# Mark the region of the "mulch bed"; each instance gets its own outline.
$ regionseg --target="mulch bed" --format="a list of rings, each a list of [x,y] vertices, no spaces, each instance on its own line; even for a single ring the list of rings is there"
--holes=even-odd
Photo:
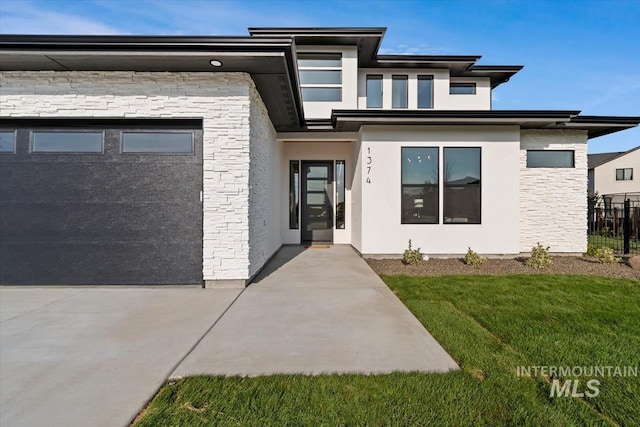
[[[547,269],[538,269],[524,265],[525,258],[507,259],[490,259],[480,266],[472,266],[464,264],[463,259],[438,259],[434,258],[422,262],[418,265],[406,265],[399,259],[366,259],[366,261],[377,274],[419,276],[466,275],[497,275],[520,274],[570,274],[599,276],[619,278],[640,279],[640,270],[634,270],[625,263],[609,264],[602,264],[588,258],[565,256],[553,257],[553,265]]]

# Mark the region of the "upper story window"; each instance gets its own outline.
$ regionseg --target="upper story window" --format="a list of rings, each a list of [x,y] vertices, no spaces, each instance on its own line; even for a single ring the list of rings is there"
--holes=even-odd
[[[476,83],[456,83],[452,82],[450,85],[450,94],[454,95],[461,94],[476,94]]]
[[[382,108],[383,102],[383,94],[382,89],[383,75],[367,75],[366,88],[367,108]]]
[[[297,58],[298,62],[299,75],[303,101],[322,102],[340,102],[342,99],[342,57],[340,53],[298,53]]]
[[[621,169],[616,169],[616,180],[619,181],[633,180],[633,168],[619,168]]]
[[[426,108],[428,109],[433,108],[433,76],[418,75],[417,85],[418,89],[417,104],[418,108]]]
[[[408,108],[408,76],[404,75],[392,75],[392,108]]]

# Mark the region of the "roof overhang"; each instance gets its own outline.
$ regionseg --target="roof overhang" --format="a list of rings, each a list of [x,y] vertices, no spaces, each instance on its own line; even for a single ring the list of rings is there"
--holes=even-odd
[[[358,131],[362,125],[516,125],[523,129],[578,129],[587,131],[588,137],[592,138],[636,126],[640,123],[640,117],[599,117],[603,120],[598,121],[599,116],[579,116],[580,111],[568,110],[468,110],[456,111],[434,110],[411,110],[397,111],[369,110],[334,110],[331,118],[334,128],[338,131]]]
[[[244,72],[251,75],[265,104],[274,127],[279,131],[298,129],[303,125],[303,113],[296,66],[294,40],[290,37],[263,38],[241,37],[176,37],[154,36],[42,36],[0,35],[0,71],[127,71],[150,72],[201,72],[206,73],[229,72]],[[209,63],[213,59],[223,64],[215,68]]]

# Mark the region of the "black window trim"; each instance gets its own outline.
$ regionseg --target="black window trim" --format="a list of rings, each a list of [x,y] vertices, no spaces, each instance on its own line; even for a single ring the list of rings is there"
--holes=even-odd
[[[409,107],[409,76],[406,74],[392,74],[391,79],[391,109],[395,109],[399,110],[408,109]],[[393,107],[393,80],[400,80],[405,81],[405,92],[406,106],[400,107]]]
[[[301,164],[300,160],[289,160],[289,198],[291,195],[291,191],[294,190],[298,197],[298,203],[297,208],[295,211],[295,226],[292,222],[293,218],[290,214],[294,213],[291,208],[291,199],[289,199],[288,207],[289,213],[289,230],[300,230],[300,190],[301,192],[300,184],[301,186],[300,179],[301,175],[300,170]],[[296,187],[295,185],[293,165],[297,165],[298,180],[298,184]]]
[[[526,149],[526,168],[537,169],[542,169],[546,168],[553,169],[568,169],[575,168],[575,150],[552,150],[530,149]],[[572,156],[571,166],[529,166],[529,152],[571,152]]]
[[[449,89],[449,94],[452,95],[476,95],[477,93],[477,83],[475,82],[450,82]],[[456,87],[460,88],[464,87],[466,88],[468,87],[473,89],[473,91],[472,92],[464,93],[454,93],[450,90],[454,87]]]
[[[382,74],[367,74],[365,80],[365,84],[366,108],[379,109],[384,107],[384,78]],[[368,107],[369,98],[369,94],[368,85],[369,79],[376,80],[380,80],[381,84],[380,85],[380,97],[381,101],[380,103],[380,107]]]
[[[29,154],[40,155],[50,155],[54,154],[61,155],[104,155],[105,143],[106,131],[104,128],[94,129],[88,129],[73,127],[33,127],[28,129],[29,133]],[[101,144],[100,151],[39,151],[35,150],[35,137],[36,133],[97,133],[101,134]]]
[[[434,108],[434,75],[424,75],[420,74],[422,75],[417,75],[417,100],[416,98],[417,103],[417,105],[416,103],[418,109],[427,110],[433,110]],[[419,96],[419,84],[420,80],[430,80],[431,82],[431,91],[430,96],[431,98],[430,107],[420,107]]]
[[[400,199],[400,221],[401,225],[416,225],[420,226],[429,225],[440,225],[440,151],[441,151],[439,146],[400,146],[401,160],[400,183],[401,184]],[[438,157],[437,173],[438,183],[434,184],[403,184],[402,180],[404,165],[404,159],[402,155],[402,150],[405,148],[427,148],[436,149]],[[437,190],[437,213],[435,222],[405,222],[402,210],[402,200],[404,187],[418,188],[427,187],[435,187]]]
[[[149,128],[132,128],[130,129],[119,129],[119,154],[128,156],[132,155],[149,156],[195,156],[195,130],[191,129],[179,129]],[[138,151],[125,151],[124,146],[124,134],[126,133],[187,133],[191,135],[191,148],[190,152],[186,152],[148,151],[144,152]]]
[[[447,147],[443,147],[443,152],[442,156],[443,165],[446,160],[445,157],[445,150],[448,148],[475,148],[479,150],[479,164],[480,182],[477,184],[465,184],[464,186],[474,187],[478,187],[480,192],[479,209],[479,222],[446,222],[444,216],[444,199],[445,187],[461,187],[461,185],[452,185],[446,183],[446,179],[442,179],[443,188],[442,192],[443,200],[443,206],[442,217],[444,225],[482,225],[483,214],[482,203],[482,184],[483,180],[482,175],[482,147],[478,146],[451,146]]]
[[[15,155],[17,151],[17,133],[18,129],[14,128],[0,128],[0,132],[7,133],[13,133],[13,150],[11,151],[0,151],[0,155]]]
[[[347,174],[346,165],[346,160],[339,159],[334,161],[334,169],[335,192],[334,210],[335,230],[346,230],[346,178]],[[343,165],[343,177],[342,188],[344,200],[343,203],[343,216],[342,220],[343,222],[342,227],[338,227],[338,165],[339,163]]]

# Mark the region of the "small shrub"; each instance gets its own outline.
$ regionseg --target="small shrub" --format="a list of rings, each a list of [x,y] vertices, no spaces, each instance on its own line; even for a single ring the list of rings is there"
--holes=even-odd
[[[480,265],[486,262],[487,258],[479,255],[469,247],[468,251],[465,256],[464,259],[465,264],[475,266]]]
[[[596,248],[594,256],[597,258],[598,262],[607,264],[611,264],[619,262],[620,258],[615,257],[613,253],[613,248]]]
[[[420,263],[424,258],[423,254],[421,253],[420,248],[416,249],[412,249],[412,244],[410,239],[408,245],[408,249],[405,250],[403,256],[403,262],[408,265],[416,265]]]
[[[587,251],[583,254],[586,256],[590,256],[595,257],[599,248],[598,246],[592,243],[589,243],[588,246]]]
[[[548,252],[549,247],[544,247],[538,242],[537,246],[533,247],[531,253],[531,257],[527,260],[525,264],[529,266],[541,269],[545,269],[550,267],[553,262]]]

